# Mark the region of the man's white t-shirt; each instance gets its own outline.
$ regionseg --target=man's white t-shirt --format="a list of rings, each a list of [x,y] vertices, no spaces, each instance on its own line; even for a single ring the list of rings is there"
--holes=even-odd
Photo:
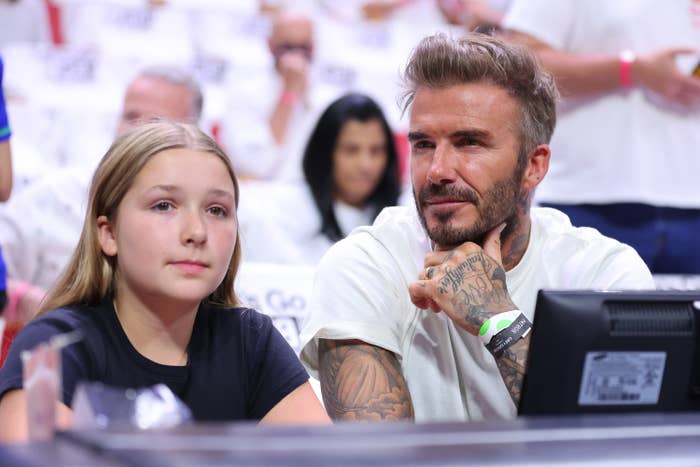
[[[310,313],[301,334],[301,340],[306,343],[301,354],[302,361],[313,376],[318,378],[318,339],[357,339],[386,349],[397,355],[411,394],[416,421],[453,421],[513,418],[516,414],[516,409],[493,358],[477,338],[459,328],[443,313],[437,314],[417,308],[410,302],[408,284],[417,279],[431,245],[418,219],[415,208],[392,207],[384,209],[372,226],[360,228],[331,248],[320,262],[312,294]],[[514,302],[532,321],[537,291],[543,289],[654,289],[651,273],[638,254],[630,247],[603,236],[592,228],[573,228],[564,213],[548,208],[533,208],[531,212],[532,226],[527,251],[517,266],[506,273],[507,287]]]

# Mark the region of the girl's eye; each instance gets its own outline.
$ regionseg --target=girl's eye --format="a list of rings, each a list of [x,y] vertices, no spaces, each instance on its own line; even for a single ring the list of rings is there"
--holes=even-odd
[[[214,207],[210,207],[208,211],[213,215],[219,217],[225,217],[227,213],[227,212],[223,207],[217,206],[212,206]]]
[[[168,211],[172,209],[173,207],[172,203],[171,203],[167,201],[160,201],[154,205],[153,209],[157,211]]]

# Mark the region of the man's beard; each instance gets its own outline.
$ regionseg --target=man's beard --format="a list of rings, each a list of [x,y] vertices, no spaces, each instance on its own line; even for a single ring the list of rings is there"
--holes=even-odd
[[[487,233],[505,221],[507,225],[501,236],[506,237],[514,228],[517,220],[518,201],[520,197],[520,183],[524,170],[517,168],[511,178],[497,182],[480,199],[475,191],[467,187],[458,187],[451,185],[435,185],[429,182],[418,195],[414,191],[414,198],[421,223],[430,238],[434,243],[443,247],[456,247],[466,242],[473,242],[481,245]],[[459,208],[452,211],[432,213],[432,217],[438,221],[438,225],[429,230],[424,210],[427,200],[436,196],[453,198],[473,204],[477,212],[477,216],[471,225],[454,225],[457,221],[453,219],[457,214]]]

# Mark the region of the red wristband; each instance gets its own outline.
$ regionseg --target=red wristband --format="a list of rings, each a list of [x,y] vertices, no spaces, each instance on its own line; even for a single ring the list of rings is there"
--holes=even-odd
[[[619,55],[619,78],[620,84],[623,88],[628,89],[632,87],[632,74],[631,70],[632,66],[636,59],[636,54],[631,50],[622,50]]]
[[[280,98],[280,102],[283,104],[287,105],[292,106],[297,102],[298,98],[297,94],[293,92],[289,91],[285,91],[281,94]]]

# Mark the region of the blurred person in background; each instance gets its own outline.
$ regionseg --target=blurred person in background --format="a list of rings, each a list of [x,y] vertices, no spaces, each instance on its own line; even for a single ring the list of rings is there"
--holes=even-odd
[[[0,51],[9,43],[14,42],[48,42],[50,39],[50,28],[46,5],[44,1],[40,0],[0,0]]]
[[[308,142],[304,155],[303,166],[306,181],[311,191],[321,222],[321,232],[332,242],[342,239],[354,228],[361,225],[369,225],[383,208],[396,204],[399,191],[397,156],[391,129],[379,105],[369,97],[361,94],[348,94],[333,102],[322,115]]]
[[[437,10],[441,18],[449,24],[464,26],[468,31],[489,32],[494,29],[498,29],[502,18],[510,0],[372,0],[362,2],[361,9],[365,18],[371,20],[383,20],[394,16],[398,11],[414,9],[417,14],[425,14],[428,10],[425,4],[432,4],[432,9]]]
[[[700,249],[696,238],[700,227],[700,186],[694,176],[700,171],[700,159],[697,154],[700,143],[700,79],[691,77],[678,66],[688,59],[692,65],[699,62],[700,28],[690,0],[679,0],[661,5],[653,0],[620,0],[612,2],[561,0],[515,0],[503,22],[511,40],[531,47],[554,75],[564,99],[560,106],[560,121],[551,141],[553,154],[549,174],[538,190],[536,201],[565,212],[575,225],[587,225],[634,247],[654,273],[673,273],[700,274]]]
[[[315,265],[328,248],[358,226],[371,224],[378,213],[385,207],[395,205],[399,194],[398,159],[391,129],[379,105],[367,95],[352,93],[338,98],[324,111],[312,132],[304,152],[303,165],[305,183],[292,185],[248,184],[242,188],[245,194],[239,215],[245,240],[244,260]],[[246,199],[254,200],[246,205]]]
[[[2,55],[0,55],[0,202],[4,202],[8,200],[12,189],[12,164],[10,143],[11,131],[8,120],[4,95],[2,86],[4,66]],[[2,253],[2,248],[0,244],[0,314],[4,310],[7,300],[6,269]],[[2,340],[2,335],[0,335],[0,343]]]
[[[8,200],[12,190],[13,182],[12,163],[10,143],[10,138],[12,133],[9,124],[4,93],[2,85],[4,72],[4,63],[2,55],[0,55],[0,202],[4,202]]]
[[[0,213],[0,246],[3,250],[9,282],[8,296],[14,297],[12,313],[24,321],[30,319],[37,310],[46,288],[50,287],[66,264],[80,236],[80,228],[86,208],[88,186],[94,167],[99,160],[96,153],[95,164],[87,167],[69,167],[43,176],[12,199]],[[167,66],[157,66],[143,69],[127,86],[115,136],[119,136],[134,126],[158,118],[163,118],[186,123],[196,123],[200,118],[203,102],[202,93],[199,86],[189,74],[180,68]]]
[[[435,0],[445,19],[451,24],[464,26],[467,31],[489,33],[500,28],[500,24],[510,2],[510,0]]]
[[[282,10],[273,17],[268,43],[273,69],[254,77],[240,75],[232,85],[232,107],[236,110],[227,116],[222,136],[242,179],[271,180],[286,182],[298,182],[302,180],[301,162],[304,146],[313,127],[323,109],[340,94],[333,89],[328,90],[314,80],[314,26],[310,17],[301,12]]]

